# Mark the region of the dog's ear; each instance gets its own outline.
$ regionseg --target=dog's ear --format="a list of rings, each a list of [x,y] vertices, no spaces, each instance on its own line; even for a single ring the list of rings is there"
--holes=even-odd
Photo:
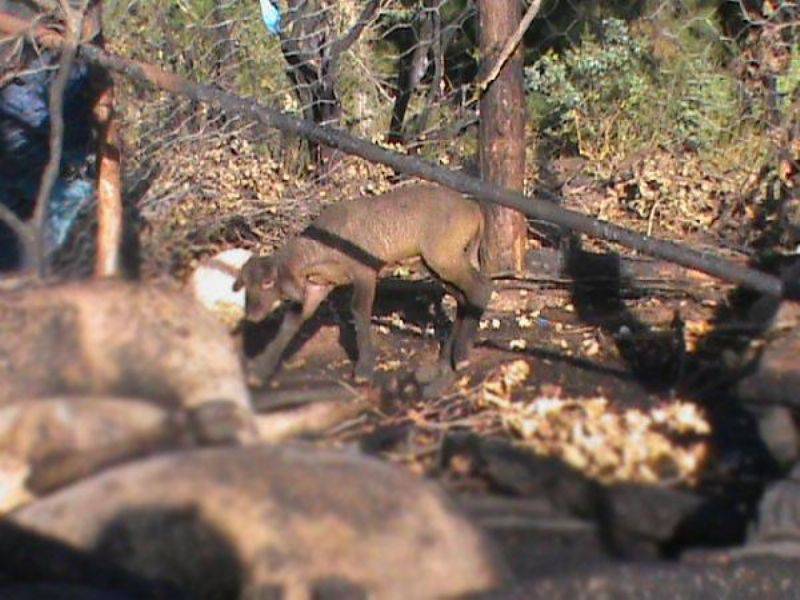
[[[255,276],[259,275],[261,259],[257,256],[252,256],[244,263],[240,269],[237,277],[233,284],[233,291],[236,292],[245,287],[247,281],[253,281]]]

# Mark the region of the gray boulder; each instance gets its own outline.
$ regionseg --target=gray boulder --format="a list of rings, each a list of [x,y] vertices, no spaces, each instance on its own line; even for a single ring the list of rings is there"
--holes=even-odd
[[[176,452],[118,467],[77,483],[11,514],[6,526],[51,540],[152,582],[166,582],[193,598],[271,597],[274,592],[288,597],[320,597],[330,593],[339,597],[414,598],[441,598],[490,589],[502,583],[504,574],[482,534],[456,512],[437,488],[376,460],[301,446],[278,447],[235,447]],[[94,568],[66,568],[50,555],[33,564],[42,553],[31,553],[17,536],[0,534],[0,562],[7,570],[72,584],[93,585]]]

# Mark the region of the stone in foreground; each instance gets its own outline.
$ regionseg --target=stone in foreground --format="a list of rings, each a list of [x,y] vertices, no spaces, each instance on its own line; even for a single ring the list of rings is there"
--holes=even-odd
[[[83,481],[13,513],[5,527],[22,528],[27,534],[45,536],[152,582],[168,582],[192,598],[227,598],[281,592],[287,597],[316,597],[331,590],[345,590],[378,598],[441,598],[490,589],[502,584],[502,571],[482,534],[454,511],[436,487],[420,482],[409,474],[371,459],[299,446],[206,449],[168,454],[120,467]],[[12,572],[51,579],[58,574],[66,584],[104,585],[91,577],[100,569],[65,568],[51,558],[36,561],[17,535],[0,535],[0,561]]]

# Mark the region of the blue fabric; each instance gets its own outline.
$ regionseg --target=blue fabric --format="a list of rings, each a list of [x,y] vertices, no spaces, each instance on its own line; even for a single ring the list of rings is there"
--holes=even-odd
[[[60,177],[56,182],[51,196],[50,211],[48,216],[47,241],[49,246],[53,248],[61,247],[65,242],[82,209],[88,206],[94,196],[94,181],[85,179],[66,180]]]
[[[281,24],[282,16],[278,7],[268,0],[260,0],[261,11],[264,24],[269,32],[274,35],[279,35],[281,31]]]
[[[31,214],[43,171],[48,159],[50,126],[49,101],[49,89],[57,71],[48,67],[56,62],[57,57],[48,52],[30,61],[19,76],[0,89],[0,201],[26,219]],[[65,129],[60,174],[50,199],[47,237],[52,249],[60,246],[65,240],[81,208],[87,205],[94,196],[91,123],[92,98],[89,88],[89,66],[86,62],[76,61],[65,89],[64,100],[64,113]]]

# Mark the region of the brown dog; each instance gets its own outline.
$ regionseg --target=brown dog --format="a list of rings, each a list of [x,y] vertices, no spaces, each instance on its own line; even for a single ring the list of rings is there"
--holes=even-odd
[[[352,304],[358,352],[355,374],[357,379],[370,380],[376,363],[369,327],[377,280],[382,267],[418,256],[444,284],[457,301],[457,315],[451,334],[441,350],[439,373],[447,377],[467,362],[479,321],[491,295],[491,283],[476,269],[478,249],[483,229],[483,216],[478,204],[449,189],[427,184],[406,185],[376,197],[363,197],[329,207],[305,230],[272,256],[251,258],[243,267],[233,289],[246,289],[246,319],[259,322],[286,301],[292,301],[275,339],[252,364],[256,377],[269,378],[277,368],[281,356],[302,325],[335,287],[352,283],[354,289]]]

